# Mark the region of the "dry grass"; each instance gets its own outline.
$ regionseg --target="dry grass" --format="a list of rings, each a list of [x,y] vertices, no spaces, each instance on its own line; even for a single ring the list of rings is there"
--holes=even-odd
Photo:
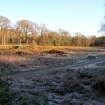
[[[27,60],[25,59],[27,58],[16,55],[0,55],[0,62],[4,61],[3,62],[14,63],[18,63],[21,62],[19,63],[24,62]]]
[[[82,51],[80,50],[86,51],[88,51],[101,50],[105,48],[101,47],[97,47],[99,48],[95,47],[84,47],[70,46],[46,46],[32,45],[6,45],[4,46],[0,45],[0,49],[15,49],[20,48],[24,49],[33,50],[34,51],[35,50],[44,51],[53,49],[57,49],[64,50],[64,49],[71,50],[80,51],[78,50]]]
[[[98,52],[102,50],[103,49],[98,49],[94,47],[95,48],[87,47],[81,47],[65,46],[41,46],[25,45],[20,46],[16,45],[8,45],[4,46],[0,46],[0,62],[19,64],[22,64],[28,61],[29,62],[32,57],[33,59],[35,55],[40,55],[46,52],[47,52],[47,54],[51,53],[50,54],[56,53],[59,54],[63,55],[61,54],[66,54],[72,52],[74,53],[75,51],[77,55],[78,53],[83,52],[94,52],[92,51],[97,52],[98,50]]]

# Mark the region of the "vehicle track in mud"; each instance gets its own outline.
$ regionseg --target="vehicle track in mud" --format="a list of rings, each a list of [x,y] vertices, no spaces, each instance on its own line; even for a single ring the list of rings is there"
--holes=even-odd
[[[65,100],[65,96],[54,95],[55,97],[55,99],[49,99],[51,98],[50,95],[52,95],[52,90],[50,89],[50,85],[54,85],[52,87],[56,92],[56,88],[58,87],[59,89],[57,91],[62,91],[63,87],[64,88],[61,84],[65,81],[62,79],[64,79],[63,75],[70,73],[72,74],[71,72],[67,72],[70,71],[74,70],[75,71],[76,69],[79,70],[78,68],[83,68],[85,71],[84,67],[88,67],[89,65],[94,64],[94,67],[97,63],[104,62],[105,62],[105,55],[96,55],[96,58],[94,59],[88,59],[87,56],[82,58],[77,61],[79,62],[75,62],[76,59],[75,58],[73,64],[67,65],[61,67],[45,68],[44,67],[38,68],[32,68],[28,70],[27,69],[23,71],[19,71],[8,74],[9,75],[2,76],[2,79],[6,80],[6,82],[7,80],[9,84],[10,82],[10,88],[11,90],[20,94],[27,94],[27,93],[31,95],[38,93],[46,93],[48,95],[48,99],[51,100],[47,102],[51,103],[49,102],[55,102],[55,100],[59,103],[60,101],[61,103],[64,98]],[[59,80],[55,80],[55,77],[60,77],[58,76],[62,77],[60,79],[60,84],[59,82],[58,84]],[[58,100],[57,97],[61,97],[62,98]],[[54,103],[53,105],[59,105]],[[80,102],[82,99],[83,98],[80,98]],[[67,94],[73,94],[71,93],[73,92],[69,93]],[[77,92],[78,94],[78,91],[74,91]],[[62,105],[64,104],[59,104]],[[50,103],[49,105],[51,105]],[[76,77],[76,74],[75,75]],[[50,91],[47,91],[48,90]]]
[[[96,65],[94,64],[98,63],[103,62],[105,61],[105,56],[103,55],[101,56],[97,56],[97,58],[95,59],[89,60],[88,58],[84,58],[79,61],[80,62],[75,63],[75,62],[71,65],[62,66],[62,67],[48,68],[44,67],[36,68],[27,69],[29,70],[26,69],[22,71],[17,71],[9,74],[5,76],[2,77],[4,78],[5,77],[9,78],[10,77],[14,77],[15,79],[18,78],[27,76],[37,73],[35,74],[40,74],[40,76],[44,76],[43,75],[47,73],[45,72],[57,71],[61,72],[59,71],[65,71],[67,69],[77,68],[80,67],[80,68],[87,67],[92,64]]]

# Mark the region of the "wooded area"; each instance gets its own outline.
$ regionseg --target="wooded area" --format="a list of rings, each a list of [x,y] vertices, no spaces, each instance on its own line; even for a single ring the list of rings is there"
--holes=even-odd
[[[25,20],[25,19],[18,21],[14,26],[11,22],[7,17],[1,16],[0,17],[0,45],[20,45],[24,44],[29,45],[45,45],[62,46],[97,46],[101,46],[105,45],[105,36],[97,37],[95,35],[87,36],[80,33],[76,33],[75,35],[72,35],[68,32],[62,29],[60,29],[57,31],[52,31],[47,28],[46,25],[42,24],[38,24],[28,20]]]

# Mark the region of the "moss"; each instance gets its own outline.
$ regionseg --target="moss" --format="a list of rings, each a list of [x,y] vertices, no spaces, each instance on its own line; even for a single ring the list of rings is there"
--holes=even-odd
[[[48,105],[48,99],[46,95],[36,95],[38,96],[34,96],[32,101],[33,105]]]
[[[0,80],[0,105],[11,105],[13,97],[12,93],[10,93],[9,88],[8,82],[7,84],[5,81]]]
[[[13,98],[11,93],[7,91],[5,92],[0,92],[0,105],[11,105],[12,101],[12,97]]]
[[[0,92],[1,90],[4,91],[9,91],[9,84],[7,82],[0,79]]]
[[[30,102],[29,101],[28,97],[24,96],[20,96],[22,97],[19,97],[18,101],[19,105],[29,105]]]

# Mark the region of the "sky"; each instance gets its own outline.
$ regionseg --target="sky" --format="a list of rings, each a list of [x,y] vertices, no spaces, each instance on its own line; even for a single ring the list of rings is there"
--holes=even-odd
[[[104,3],[105,5],[105,0],[0,0],[0,15],[8,17],[12,22],[14,25],[18,20],[27,19],[40,24],[46,24],[47,27],[51,30],[63,29],[71,33],[81,32],[82,33],[86,35],[99,35],[98,31],[100,28],[101,23],[104,19],[103,18],[105,14],[105,8]]]

